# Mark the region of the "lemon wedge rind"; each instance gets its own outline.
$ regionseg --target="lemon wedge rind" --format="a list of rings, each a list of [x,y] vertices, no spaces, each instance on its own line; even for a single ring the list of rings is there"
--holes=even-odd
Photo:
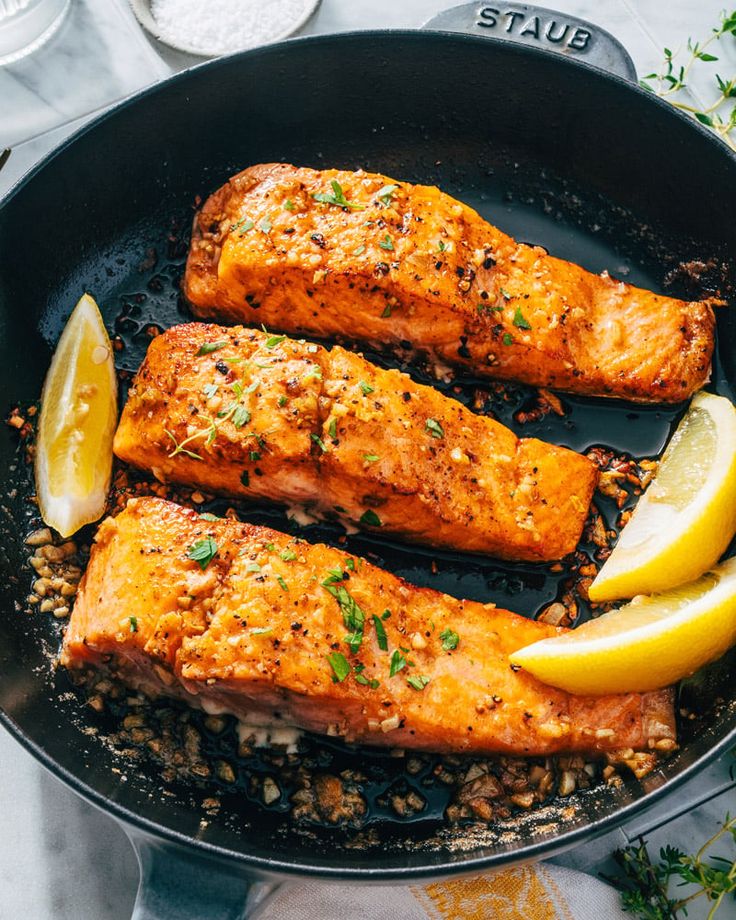
[[[85,293],[76,305],[59,339],[43,386],[36,444],[35,467],[36,492],[43,521],[64,537],[70,536],[86,524],[95,521],[103,514],[110,484],[112,464],[112,443],[117,420],[117,387],[112,347],[99,310],[93,298]]]
[[[544,682],[577,694],[591,695],[651,691],[669,686],[723,655],[736,641],[736,558],[730,558],[691,583],[657,595],[637,597],[627,604],[559,636],[539,641],[512,654],[509,659]]]
[[[693,398],[690,408],[667,447],[657,475],[639,501],[616,546],[590,587],[589,596],[594,603],[660,592],[694,580],[717,563],[736,531],[736,409],[728,399],[702,391]],[[696,483],[690,495],[687,486]],[[670,484],[670,494],[665,487],[665,480]]]

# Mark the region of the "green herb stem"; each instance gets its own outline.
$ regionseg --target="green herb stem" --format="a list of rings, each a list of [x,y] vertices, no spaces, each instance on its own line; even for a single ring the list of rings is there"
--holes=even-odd
[[[680,53],[664,47],[664,61],[658,71],[646,75],[640,82],[643,87],[669,102],[678,109],[691,115],[700,123],[710,129],[735,151],[736,141],[731,133],[736,129],[736,103],[728,111],[725,104],[736,98],[736,75],[727,81],[716,73],[715,78],[719,93],[715,101],[705,107],[683,102],[675,98],[678,93],[689,88],[688,79],[697,62],[708,64],[716,62],[720,59],[706,50],[726,35],[736,36],[736,9],[730,13],[722,12],[718,25],[712,29],[708,37],[700,42],[689,38],[687,42],[687,57],[684,64],[677,66],[676,61]]]

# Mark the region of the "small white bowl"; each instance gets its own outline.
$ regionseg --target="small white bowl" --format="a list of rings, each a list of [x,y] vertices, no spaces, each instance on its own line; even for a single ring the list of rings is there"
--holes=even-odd
[[[158,41],[174,49],[196,56],[209,58],[221,56],[223,52],[213,51],[204,51],[185,44],[176,42],[169,37],[165,37],[160,33],[158,24],[152,14],[150,0],[129,0],[130,5],[139,23]],[[274,32],[266,41],[261,41],[253,45],[244,46],[241,50],[265,44],[269,44],[283,39],[291,35],[303,27],[319,6],[322,0],[306,0],[303,14],[296,19],[289,22],[287,27]]]

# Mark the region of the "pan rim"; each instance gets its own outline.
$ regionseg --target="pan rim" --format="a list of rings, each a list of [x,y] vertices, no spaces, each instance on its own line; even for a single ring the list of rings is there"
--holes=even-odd
[[[580,842],[598,837],[651,807],[689,780],[736,743],[736,726],[707,751],[677,774],[640,798],[589,824],[564,832],[549,839],[522,845],[516,850],[456,858],[440,857],[436,863],[382,868],[358,868],[312,864],[300,857],[299,861],[280,858],[262,857],[196,838],[150,819],[103,795],[52,758],[42,746],[29,737],[4,710],[0,707],[0,724],[38,761],[55,777],[85,800],[130,827],[173,844],[197,850],[213,859],[234,863],[254,870],[258,877],[274,875],[284,878],[304,878],[364,882],[406,882],[477,874],[522,862],[535,862],[545,857],[568,850]]]
[[[585,839],[590,839],[618,826],[661,800],[694,776],[736,742],[736,725],[706,752],[656,789],[588,824],[535,843],[523,844],[516,850],[477,855],[439,856],[435,862],[418,865],[365,869],[311,864],[301,856],[291,859],[258,856],[199,839],[152,820],[105,796],[58,762],[37,742],[25,733],[6,711],[0,708],[0,722],[17,741],[49,771],[85,800],[127,825],[158,838],[251,869],[259,876],[305,877],[349,881],[402,882],[479,873],[522,861],[533,861],[570,848]],[[682,124],[703,142],[715,147],[736,168],[736,153],[704,126],[637,84],[586,62],[565,57],[544,49],[511,43],[501,38],[425,29],[384,30],[360,30],[324,35],[295,37],[273,44],[202,62],[144,88],[112,105],[80,126],[12,184],[0,201],[0,213],[36,176],[85,135],[129,107],[176,84],[185,85],[201,68],[217,69],[230,66],[237,61],[282,53],[293,45],[322,46],[369,40],[394,42],[431,40],[449,43],[482,43],[491,51],[500,47],[509,55],[548,61],[553,58],[561,68],[576,68],[620,85],[627,92],[635,94]]]
[[[486,46],[491,50],[501,48],[510,54],[554,62],[562,68],[571,68],[603,78],[634,94],[684,126],[723,155],[736,166],[736,153],[710,130],[688,114],[636,83],[583,60],[571,58],[546,49],[512,42],[496,36],[477,35],[431,29],[418,28],[414,29],[399,29],[357,30],[319,35],[297,36],[267,45],[203,61],[147,86],[119,100],[92,117],[45,154],[41,159],[15,181],[0,198],[0,213],[31,180],[54,160],[89,132],[127,108],[178,83],[184,83],[203,69],[217,70],[239,60],[255,58],[281,52],[291,47],[349,42],[364,39],[378,39],[420,41],[427,38]]]

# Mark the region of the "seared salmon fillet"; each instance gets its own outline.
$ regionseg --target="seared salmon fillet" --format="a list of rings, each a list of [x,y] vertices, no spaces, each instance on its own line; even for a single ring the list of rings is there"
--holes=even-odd
[[[441,364],[465,366],[475,374],[583,394],[616,397],[642,402],[671,403],[687,399],[708,380],[714,343],[714,315],[707,302],[685,302],[637,288],[548,255],[542,248],[521,244],[486,222],[471,208],[432,187],[415,185],[360,171],[318,170],[268,163],[247,168],[210,196],[195,218],[184,283],[185,293],[197,317],[257,324],[287,332],[364,341],[424,352]]]
[[[520,439],[496,421],[473,413],[455,401],[397,371],[379,369],[359,355],[244,328],[191,324],[173,327],[154,339],[131,389],[114,442],[115,454],[126,462],[151,471],[159,480],[193,485],[215,493],[241,497],[258,497],[305,506],[320,515],[430,545],[485,553],[505,558],[540,561],[558,559],[574,549],[579,539],[597,477],[593,463],[574,452],[533,439]]]
[[[171,503],[151,498],[131,500],[123,512],[101,524],[65,636],[62,661],[68,668],[94,664],[111,668],[124,680],[150,692],[179,697],[195,705],[216,706],[252,724],[282,724],[367,744],[444,752],[538,755],[577,751],[645,750],[659,741],[676,737],[671,691],[582,698],[545,685],[508,663],[511,651],[561,630],[482,603],[458,600],[429,589],[417,588],[361,559],[323,545],[313,545],[263,527],[222,519],[211,521]]]

